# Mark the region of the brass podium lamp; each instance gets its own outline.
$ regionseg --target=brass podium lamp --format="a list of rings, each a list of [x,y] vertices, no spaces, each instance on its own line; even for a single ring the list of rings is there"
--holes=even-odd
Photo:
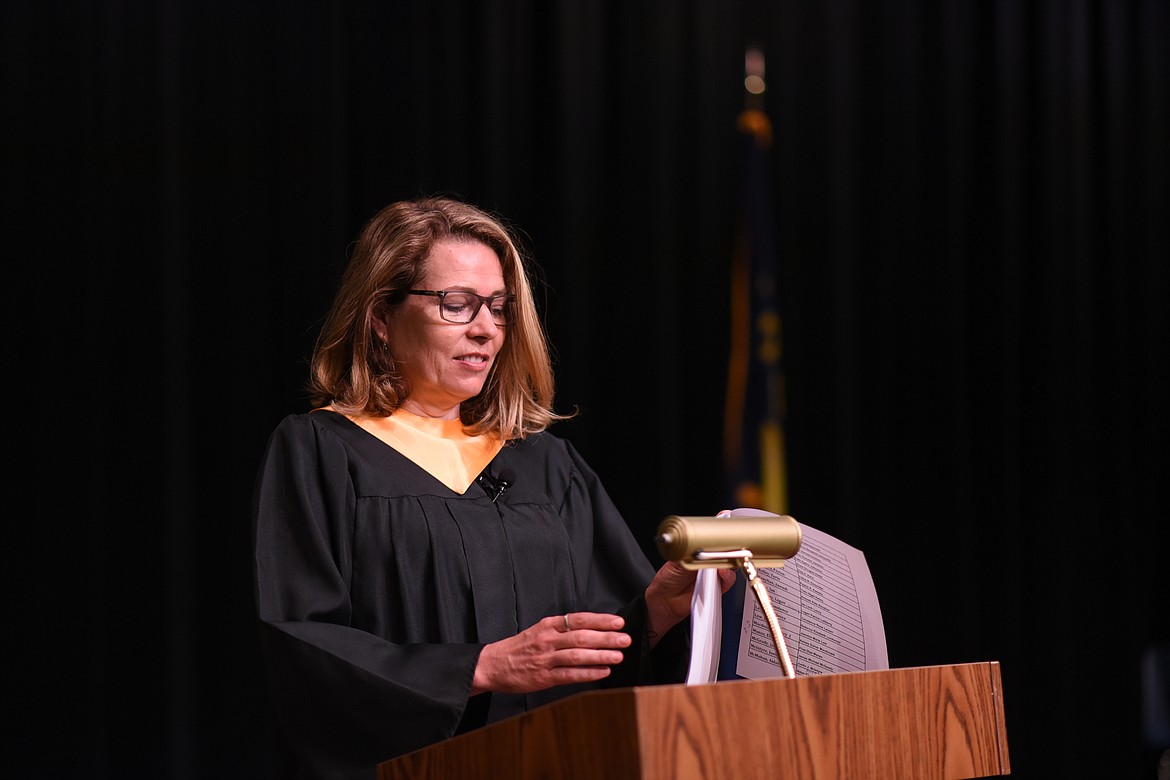
[[[760,516],[700,517],[669,516],[661,522],[655,541],[664,559],[678,562],[686,569],[725,568],[743,570],[770,628],[783,675],[789,678],[796,677],[788,652],[786,644],[763,579],[759,577],[757,568],[781,568],[785,560],[797,554],[801,544],[800,525],[791,516],[769,515]]]

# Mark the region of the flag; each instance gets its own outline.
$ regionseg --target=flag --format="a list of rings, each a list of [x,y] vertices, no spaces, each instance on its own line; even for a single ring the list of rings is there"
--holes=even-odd
[[[731,285],[731,335],[725,417],[724,449],[728,499],[734,507],[749,507],[786,515],[788,500],[784,435],[785,399],[781,322],[777,292],[775,231],[768,162],[772,138],[771,122],[761,109],[749,108],[741,113],[737,122],[745,143],[742,209],[733,257]]]

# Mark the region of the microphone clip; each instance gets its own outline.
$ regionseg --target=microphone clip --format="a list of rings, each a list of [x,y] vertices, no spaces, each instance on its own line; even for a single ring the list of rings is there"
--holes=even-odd
[[[483,473],[476,480],[490,498],[494,505],[502,495],[507,490],[512,486],[513,482],[510,478],[510,474],[506,473],[502,474],[498,477],[494,478],[486,473]]]

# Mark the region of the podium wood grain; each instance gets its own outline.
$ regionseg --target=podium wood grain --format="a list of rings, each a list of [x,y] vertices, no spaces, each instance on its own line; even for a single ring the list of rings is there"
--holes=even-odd
[[[686,780],[802,778],[851,778],[957,780],[1010,773],[999,663],[987,662],[769,680],[721,682],[713,685],[644,687],[581,694],[379,765],[379,780],[420,780],[427,778],[546,780]]]

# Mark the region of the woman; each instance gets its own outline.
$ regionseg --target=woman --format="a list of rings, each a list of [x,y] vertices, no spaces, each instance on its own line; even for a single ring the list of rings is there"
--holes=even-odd
[[[255,501],[255,577],[262,652],[287,753],[283,776],[371,778],[382,761],[598,684],[618,686],[680,680],[685,670],[686,631],[694,574],[670,562],[655,573],[593,472],[568,443],[544,431],[555,419],[551,362],[521,258],[509,233],[499,222],[472,206],[446,199],[426,199],[390,205],[365,225],[315,349],[311,370],[312,412],[287,417],[274,431],[260,470]]]

